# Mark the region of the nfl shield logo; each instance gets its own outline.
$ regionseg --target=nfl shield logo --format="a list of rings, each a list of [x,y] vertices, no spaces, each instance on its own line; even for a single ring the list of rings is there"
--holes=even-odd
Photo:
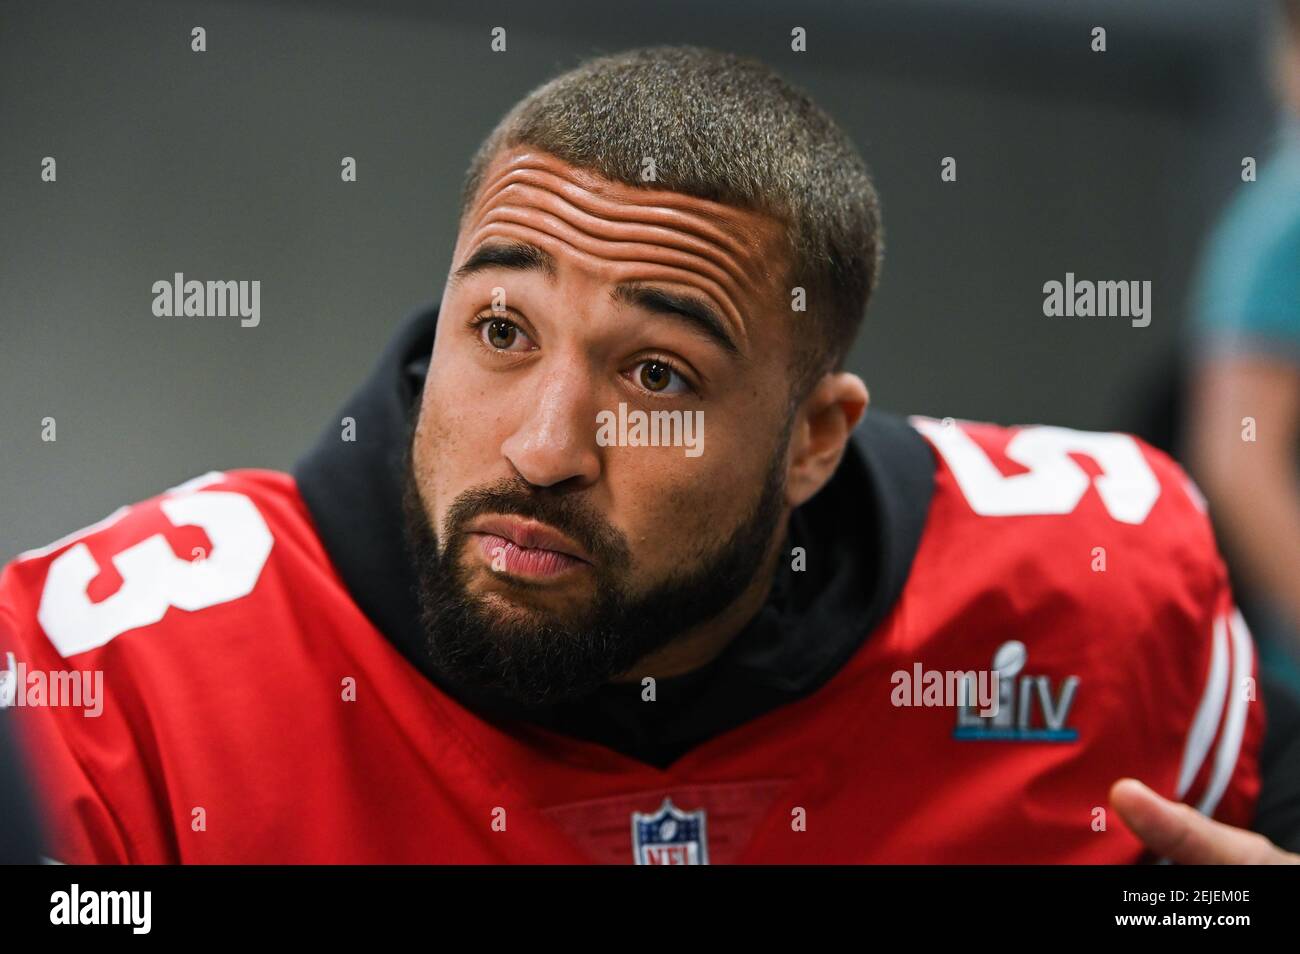
[[[684,864],[708,864],[704,808],[694,812],[683,812],[673,805],[667,796],[658,810],[654,814],[632,813],[632,839],[635,864],[643,865]]]

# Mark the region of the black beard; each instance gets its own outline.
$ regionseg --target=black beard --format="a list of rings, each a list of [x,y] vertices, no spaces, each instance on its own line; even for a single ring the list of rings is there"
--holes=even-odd
[[[448,510],[446,547],[441,547],[418,493],[409,446],[404,469],[404,537],[417,579],[417,593],[430,662],[446,680],[479,698],[498,698],[531,707],[584,697],[690,629],[714,617],[737,600],[761,570],[783,512],[785,444],[787,433],[748,515],[721,543],[710,548],[682,541],[683,570],[641,592],[629,585],[630,551],[624,537],[572,492],[557,492],[509,479],[461,493]],[[475,517],[488,513],[529,517],[551,525],[585,548],[594,561],[594,602],[575,618],[563,619],[539,609],[527,620],[501,618],[469,591],[462,553],[473,541],[465,529]],[[673,544],[674,529],[664,528],[665,544]]]

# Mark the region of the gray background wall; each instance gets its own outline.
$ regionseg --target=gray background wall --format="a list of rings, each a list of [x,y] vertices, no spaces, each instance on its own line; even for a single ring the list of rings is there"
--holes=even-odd
[[[869,382],[876,405],[904,412],[1106,429],[1131,427],[1152,400],[1183,323],[1186,286],[1205,226],[1238,181],[1241,155],[1263,155],[1272,122],[1258,58],[1260,5],[1242,0],[1160,2],[1004,0],[627,5],[589,2],[462,4],[458,11],[415,2],[11,2],[0,5],[0,528],[0,561],[210,468],[289,467],[364,374],[398,319],[439,294],[452,249],[459,184],[469,155],[502,113],[526,91],[587,55],[656,42],[691,42],[760,56],[807,89],[849,129],[874,171],[883,199],[888,248],[884,279],[850,363]],[[1153,281],[1153,323],[1139,330],[1124,321],[1054,322],[1043,317],[1041,286],[1070,270],[1083,277]],[[153,316],[151,284],[178,271],[199,279],[260,279],[262,324],[245,330],[234,320],[176,321]],[[958,182],[939,182],[940,157],[958,158]],[[341,156],[357,157],[359,182],[340,182]],[[1107,27],[1109,51],[1089,51],[1091,26]],[[809,52],[789,51],[789,30],[807,27]],[[491,27],[507,28],[508,53],[489,52]],[[57,158],[58,182],[40,182],[41,157]],[[206,27],[208,52],[190,52],[189,30]],[[41,441],[41,418],[57,419],[57,442]]]

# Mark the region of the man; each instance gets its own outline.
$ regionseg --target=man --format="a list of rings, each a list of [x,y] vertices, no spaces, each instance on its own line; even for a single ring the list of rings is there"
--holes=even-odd
[[[1245,183],[1209,242],[1194,298],[1196,345],[1191,391],[1188,443],[1192,467],[1214,506],[1227,548],[1243,582],[1243,602],[1260,638],[1261,660],[1300,691],[1300,430],[1300,0],[1283,0],[1271,51],[1274,82],[1284,114],[1279,146],[1254,181]]]
[[[879,272],[880,228],[874,189],[849,139],[806,97],[754,62],[691,48],[657,48],[594,60],[535,91],[503,119],[471,164],[452,267],[440,305],[402,327],[369,381],[292,476],[255,470],[208,474],[15,562],[0,583],[0,609],[30,670],[103,670],[106,699],[99,719],[52,706],[24,709],[61,861],[626,863],[1283,860],[1283,853],[1243,827],[1257,811],[1266,711],[1254,688],[1251,639],[1235,613],[1198,497],[1171,461],[1125,437],[867,415],[863,381],[839,369]],[[963,672],[955,699],[930,676]]]

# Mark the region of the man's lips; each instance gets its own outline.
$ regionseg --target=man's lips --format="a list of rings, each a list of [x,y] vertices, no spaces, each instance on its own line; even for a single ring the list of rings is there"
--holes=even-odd
[[[553,576],[592,563],[585,550],[558,531],[535,520],[502,516],[481,518],[470,525],[469,532],[481,535],[480,550],[495,568],[518,576],[541,577]]]
[[[585,550],[558,531],[538,521],[524,518],[497,516],[478,519],[469,527],[469,531],[490,534],[506,539],[522,549],[541,549],[555,551],[588,563],[592,560]]]

